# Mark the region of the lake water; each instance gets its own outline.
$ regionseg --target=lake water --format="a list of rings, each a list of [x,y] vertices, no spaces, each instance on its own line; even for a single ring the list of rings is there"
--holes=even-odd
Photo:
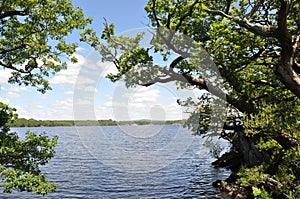
[[[43,197],[24,192],[9,194],[0,194],[0,198],[70,198],[74,199],[109,198],[223,198],[217,189],[213,188],[211,184],[218,179],[225,179],[229,174],[229,170],[212,168],[211,163],[214,159],[209,154],[209,150],[202,145],[203,139],[197,136],[192,136],[190,132],[178,125],[162,125],[160,126],[122,126],[100,127],[43,127],[31,128],[29,129],[38,133],[45,132],[50,136],[59,135],[59,141],[56,149],[57,153],[47,166],[42,168],[50,180],[55,181],[58,187],[56,192],[47,195]],[[22,136],[29,128],[13,128],[12,130],[17,132]]]

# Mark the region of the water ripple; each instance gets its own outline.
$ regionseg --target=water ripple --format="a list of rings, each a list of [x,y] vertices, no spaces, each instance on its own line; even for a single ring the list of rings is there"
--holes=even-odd
[[[222,198],[218,191],[211,186],[212,182],[218,179],[223,179],[227,177],[229,172],[223,169],[215,169],[210,164],[213,160],[208,156],[200,157],[199,150],[204,150],[200,143],[202,142],[198,137],[184,154],[184,155],[166,167],[154,172],[140,174],[121,172],[115,170],[103,164],[91,155],[81,142],[79,137],[74,127],[48,127],[30,129],[37,132],[47,132],[49,136],[59,135],[59,142],[57,148],[57,155],[47,166],[42,168],[49,178],[57,183],[58,187],[56,193],[51,193],[44,197],[26,193],[0,194],[1,198],[18,198],[22,199],[31,198],[68,198],[76,199],[121,198]],[[161,129],[162,132],[154,136],[155,142],[148,142],[144,140],[141,142],[137,142],[137,138],[132,138],[133,144],[129,136],[121,134],[116,127],[107,127],[110,131],[109,137],[117,143],[122,143],[130,150],[131,145],[136,145],[139,151],[147,150],[152,147],[159,147],[164,144],[165,138],[162,133],[167,134],[167,137],[173,137],[171,126],[167,126]],[[26,132],[27,128],[14,128],[21,135]],[[125,127],[133,129],[134,131],[134,127]],[[126,136],[127,141],[123,142]],[[164,159],[169,157],[160,157]]]

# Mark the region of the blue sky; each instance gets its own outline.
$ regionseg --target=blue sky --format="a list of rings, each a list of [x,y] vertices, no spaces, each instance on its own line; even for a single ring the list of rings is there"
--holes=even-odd
[[[191,95],[191,91],[177,91],[175,84],[163,84],[147,87],[138,87],[134,89],[126,89],[123,82],[112,83],[105,78],[105,74],[115,71],[114,65],[101,62],[99,55],[85,44],[80,43],[75,55],[78,59],[78,63],[72,64],[68,62],[68,69],[60,72],[50,79],[51,86],[53,90],[49,91],[45,94],[38,93],[34,88],[26,87],[20,87],[17,85],[6,84],[10,71],[8,70],[0,70],[0,101],[11,104],[9,105],[17,108],[19,117],[40,119],[44,120],[49,119],[53,120],[60,119],[65,119],[69,120],[78,119],[105,119],[124,120],[147,119],[158,119],[162,120],[179,119],[185,118],[184,110],[176,102],[176,98],[183,98]],[[110,22],[115,24],[117,34],[129,33],[139,28],[146,28],[148,23],[147,14],[144,10],[146,0],[73,0],[74,5],[82,8],[87,16],[91,16],[93,19],[92,27],[100,34],[103,27],[104,17]],[[77,31],[67,39],[78,42],[78,38]]]

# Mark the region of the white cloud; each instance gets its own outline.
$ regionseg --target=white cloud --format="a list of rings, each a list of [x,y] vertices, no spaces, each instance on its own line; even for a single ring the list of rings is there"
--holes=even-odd
[[[134,100],[136,103],[152,103],[156,102],[156,98],[148,97],[144,96],[146,97],[139,97]]]
[[[33,117],[28,111],[32,109],[32,106],[31,109],[28,109],[24,107],[20,106],[15,106],[16,110],[17,108],[18,117],[21,118],[33,118]]]
[[[71,109],[73,105],[73,98],[69,97],[67,98],[66,98],[62,100],[56,100],[52,105],[52,109],[57,110],[67,109]]]
[[[97,119],[114,119],[113,115],[112,108],[106,107],[99,107],[95,108],[95,114]]]
[[[93,99],[92,99],[89,97],[83,97],[85,98],[75,99],[73,102],[73,106],[77,106],[79,108],[82,106],[86,106],[86,105],[90,106],[91,105],[93,106],[94,103]]]
[[[64,94],[71,95],[73,95],[74,92],[71,90],[67,91],[65,91]]]
[[[29,87],[11,87],[7,89],[8,91],[17,93],[20,92],[27,92],[31,91],[27,88]]]
[[[89,64],[91,64],[86,58],[79,54],[75,53],[74,56],[79,60],[77,61],[79,62],[75,63],[68,62],[68,66],[66,70],[63,70],[56,74],[50,81],[51,84],[75,84],[76,81],[78,77],[79,73],[82,68],[82,67],[86,67]],[[81,83],[82,81],[86,83],[88,82],[86,81],[90,81],[88,77],[84,78],[86,79],[80,79]]]
[[[91,78],[92,77],[83,76],[79,76],[75,78],[75,82],[74,83],[76,82],[77,85],[86,85],[95,84],[96,80]]]
[[[148,105],[143,103],[129,103],[128,105],[129,109],[133,109],[139,111],[147,107],[148,107]]]
[[[11,70],[3,69],[1,69],[0,72],[0,83],[7,83],[9,78],[11,75]]]
[[[120,91],[121,95],[120,94],[110,95],[105,95],[106,101],[99,110],[107,112],[113,119],[118,120],[130,120],[143,119],[164,120],[168,120],[181,119],[185,118],[182,107],[177,104],[176,100],[173,96],[169,96],[165,99],[166,97],[159,89],[146,87],[140,87],[136,88],[132,88],[125,90]],[[105,114],[97,113],[97,116],[102,116]],[[119,87],[118,89],[123,89]]]
[[[58,75],[54,76],[54,78],[50,80],[50,84],[74,84],[74,82],[75,82],[73,77],[71,75],[69,76],[56,74]]]
[[[7,94],[8,97],[11,98],[20,98],[21,97],[18,93],[9,91]]]
[[[7,98],[2,98],[0,95],[0,102],[5,103],[3,104],[7,104],[11,101]]]
[[[155,103],[160,96],[160,91],[156,89],[151,89],[140,87],[142,88],[140,88],[136,90],[133,89],[130,93],[126,93],[126,94],[121,97],[125,99],[126,99],[132,103]]]
[[[120,120],[150,119],[159,120],[169,120],[186,118],[184,114],[184,110],[176,102],[176,98],[171,94],[162,92],[165,91],[169,91],[165,89],[162,90],[158,88],[149,87],[125,88],[124,84],[120,83],[116,84],[115,90],[112,95],[108,94],[104,94],[105,100],[101,105],[94,103],[99,107],[95,109],[97,118],[102,118],[106,115],[109,115],[111,119]]]
[[[76,52],[85,52],[87,50],[84,48],[79,46],[76,48]]]
[[[88,86],[83,89],[85,92],[90,92],[97,93],[98,92],[97,88],[96,88],[92,86]]]
[[[72,111],[71,107],[70,109],[61,108],[62,106],[58,107],[39,105],[27,105],[25,106],[16,106],[17,110],[17,112],[20,118],[25,118],[30,119],[28,118],[33,118],[41,120],[64,120],[62,119],[72,120],[73,118]],[[63,104],[64,103],[60,104],[63,105]]]
[[[96,59],[99,59],[99,57],[93,55],[93,53],[87,57],[85,57],[79,54],[75,53],[74,56],[78,59],[78,63],[73,63],[69,62],[66,70],[63,70],[58,73],[50,80],[50,84],[71,84],[75,85],[75,89],[77,89],[90,92],[98,92],[93,88],[90,87],[96,87],[96,83],[98,82],[99,78],[103,78],[102,74],[104,70],[105,64],[101,62],[97,61],[93,61]]]
[[[98,63],[97,61],[97,65],[101,68],[102,73],[101,71],[101,75],[102,77],[106,77],[107,75],[111,73],[113,74],[117,74],[118,72],[118,71],[115,65],[111,62],[103,62],[99,61]]]

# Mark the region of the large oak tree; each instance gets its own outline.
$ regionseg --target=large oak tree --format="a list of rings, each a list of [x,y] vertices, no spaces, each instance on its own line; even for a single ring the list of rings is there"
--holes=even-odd
[[[171,81],[183,82],[210,93],[201,97],[198,102],[189,99],[179,102],[183,106],[198,105],[197,110],[192,112],[191,116],[186,125],[199,134],[206,134],[209,126],[214,124],[210,121],[212,108],[209,103],[219,99],[226,102],[226,115],[221,136],[232,143],[232,149],[226,156],[220,159],[219,165],[225,165],[233,159],[241,161],[232,168],[237,175],[233,178],[235,183],[245,187],[250,187],[250,194],[258,198],[268,197],[285,198],[300,198],[299,180],[300,172],[300,151],[299,147],[300,115],[300,54],[299,50],[300,42],[300,5],[299,1],[283,0],[276,1],[262,0],[223,0],[217,1],[195,0],[149,0],[145,8],[150,22],[149,26],[156,29],[151,45],[146,48],[138,44],[142,41],[143,34],[139,34],[135,38],[114,35],[114,24],[107,24],[101,37],[106,42],[101,42],[93,37],[93,33],[89,33],[82,39],[94,45],[105,61],[113,62],[119,73],[107,75],[112,81],[124,79],[129,87],[138,85],[149,86],[156,83],[163,83]],[[210,55],[223,79],[222,89],[211,75],[215,72],[201,62],[195,62],[192,52],[187,50],[181,41],[185,41],[180,33],[190,38]],[[161,54],[163,60],[174,59],[167,65],[154,63],[154,58]],[[170,52],[177,54],[175,58]]]

